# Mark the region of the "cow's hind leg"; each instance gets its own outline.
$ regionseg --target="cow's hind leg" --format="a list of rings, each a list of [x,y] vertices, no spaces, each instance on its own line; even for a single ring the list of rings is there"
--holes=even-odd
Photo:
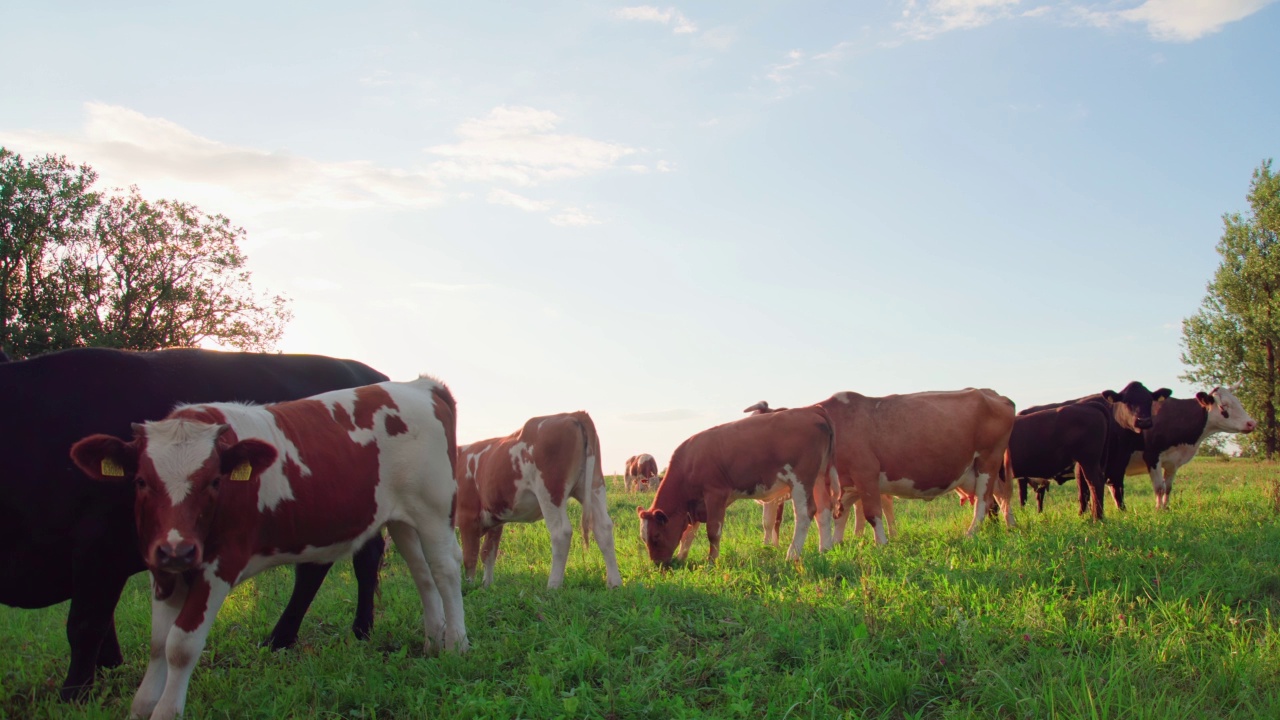
[[[379,582],[379,573],[382,565],[386,543],[380,531],[355,553],[352,559],[354,573],[357,583],[357,607],[352,626],[353,633],[359,640],[369,639],[374,622],[374,601]]]
[[[489,587],[492,583],[494,578],[496,559],[498,555],[501,538],[503,533],[504,525],[500,524],[489,529],[484,533],[480,553],[484,568],[483,583],[484,587]]]
[[[438,588],[436,579],[426,557],[426,541],[412,525],[393,520],[386,525],[392,539],[408,567],[417,587],[423,607],[424,651],[428,654],[433,654],[446,644],[446,622],[442,595]],[[459,583],[462,574],[459,570]]]
[[[891,538],[896,537],[896,520],[894,512],[894,498],[890,495],[882,495],[881,500],[882,517],[885,523],[887,536]]]
[[[71,652],[69,668],[60,691],[62,701],[83,700],[93,683],[95,670],[98,665],[109,635],[114,636],[113,613],[128,576],[120,573],[77,567],[74,573],[78,584],[73,593],[66,625],[66,633]],[[115,645],[115,655],[119,655],[118,641]]]
[[[550,536],[552,548],[552,565],[547,587],[552,589],[562,587],[566,570],[567,562],[571,550],[573,529],[564,505],[555,505],[545,494],[539,493],[539,500]]]
[[[608,588],[619,587],[622,583],[617,561],[613,523],[609,515],[605,486],[601,484],[585,490],[586,500],[579,499],[583,507],[582,517],[584,542],[589,534],[594,534],[597,546],[600,550],[606,567],[606,583]]]
[[[437,592],[434,601],[442,606],[444,618],[443,645],[446,650],[465,652],[469,649],[461,587],[461,553],[453,530],[446,515],[429,524],[419,523],[417,529],[421,549],[429,566],[431,578],[434,582]]]
[[[294,566],[295,580],[292,593],[286,607],[276,625],[262,644],[275,650],[291,647],[296,641],[302,620],[333,564],[299,563]]]

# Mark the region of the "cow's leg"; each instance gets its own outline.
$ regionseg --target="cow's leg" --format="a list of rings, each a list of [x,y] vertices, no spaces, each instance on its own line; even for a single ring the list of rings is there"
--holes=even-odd
[[[707,516],[706,525],[706,532],[709,544],[709,550],[708,563],[715,563],[719,554],[719,544],[722,536],[726,509],[728,502],[727,498],[712,495],[705,499]]]
[[[108,634],[114,637],[113,613],[129,575],[105,569],[90,568],[87,561],[78,561],[74,573],[76,585],[73,591],[66,626],[66,633],[71,652],[68,672],[60,691],[60,698],[65,701],[81,700],[93,685],[95,671]],[[120,663],[118,642],[114,642],[115,653]]]
[[[884,545],[888,542],[887,533],[882,512],[882,498],[880,494],[878,478],[873,477],[856,480],[863,512],[859,514],[872,528],[877,544]],[[860,534],[860,529],[855,526],[855,534]]]
[[[374,621],[374,602],[379,582],[379,575],[385,551],[386,542],[380,530],[361,549],[355,553],[352,559],[354,573],[357,583],[357,607],[351,630],[357,639],[364,640],[370,637]]]
[[[1089,508],[1091,492],[1090,489],[1090,481],[1086,479],[1077,465],[1076,478],[1078,487],[1079,509],[1079,514],[1083,515],[1087,513]]]
[[[545,493],[539,493],[538,497],[549,533],[552,547],[552,565],[547,587],[552,589],[562,587],[572,543],[573,528],[564,505],[555,505]]]
[[[1163,498],[1165,493],[1165,487],[1162,469],[1158,462],[1156,465],[1148,467],[1148,472],[1152,484],[1155,500],[1155,504],[1157,511],[1164,508]]]
[[[974,536],[981,527],[981,523],[986,517],[988,507],[992,504],[993,488],[992,476],[984,472],[980,472],[975,468],[974,516],[970,526],[965,534],[970,537]]]
[[[107,627],[107,631],[99,650],[96,663],[98,668],[114,668],[123,664],[123,657],[117,636],[114,617],[114,612]]]
[[[331,567],[332,563],[321,564],[311,563],[300,563],[295,565],[295,580],[292,593],[286,607],[276,625],[262,644],[274,650],[286,648],[295,644],[302,620]]]
[[[691,546],[695,539],[700,523],[691,520],[681,538],[677,558],[683,562],[687,559]]]
[[[1177,466],[1163,466],[1164,474],[1164,492],[1162,500],[1161,509],[1168,509],[1170,497],[1177,470]]]
[[[494,569],[505,524],[500,524],[491,528],[484,533],[482,546],[479,552],[484,565],[483,586],[488,587],[492,584],[494,577]]]
[[[486,531],[481,527],[478,520],[461,521],[458,525],[459,536],[462,552],[462,560],[466,579],[474,582],[480,552],[481,540]]]
[[[428,569],[418,581],[421,595],[424,587],[434,591],[424,596],[424,625],[428,638],[442,636],[444,649],[465,653],[469,648],[469,641],[467,637],[461,587],[461,553],[447,514],[439,517],[418,517],[414,530],[419,542],[419,557],[425,557]],[[431,626],[426,625],[428,612],[436,618]],[[426,649],[430,653],[433,649],[429,644]],[[443,620],[438,619],[442,611]]]
[[[407,566],[418,590],[423,607],[424,651],[428,654],[432,654],[444,644],[446,624],[442,596],[438,589],[433,572],[426,558],[425,549],[426,542],[412,525],[398,521],[391,521],[386,526],[391,537]]]
[[[1029,482],[1028,478],[1021,477],[1017,479],[1019,487],[1019,497],[1021,506],[1025,507],[1028,497],[1028,488]]]
[[[166,657],[166,641],[185,602],[188,591],[185,581],[177,580],[173,591],[167,598],[158,599],[153,577],[151,588],[152,594],[152,620],[149,662],[142,681],[134,695],[131,707],[131,717],[148,717],[159,701],[166,684],[168,669]]]
[[[896,536],[896,520],[894,512],[894,500],[892,495],[884,495],[881,497],[882,513],[882,517],[884,518],[887,534],[891,538]]]
[[[1108,484],[1111,495],[1118,511],[1126,511],[1125,502],[1125,497],[1124,480],[1122,476],[1118,481]]]
[[[587,489],[585,503],[581,500],[583,507],[584,540],[588,529],[594,534],[597,546],[600,550],[606,567],[606,585],[611,588],[619,587],[622,583],[617,561],[613,523],[609,515],[605,486],[599,485]]]
[[[793,484],[792,497],[794,525],[793,536],[786,555],[788,560],[795,560],[801,557],[809,528],[818,513],[817,508],[818,503],[817,494],[814,489],[806,489],[798,482]],[[826,551],[829,547],[822,547],[823,543],[820,536],[820,551]]]
[[[178,617],[170,629],[164,647],[167,668],[163,692],[151,715],[151,720],[171,720],[182,714],[191,677],[206,643],[208,634],[219,610],[229,593],[231,586],[216,576],[210,577],[196,575]],[[202,595],[208,599],[201,603]],[[189,631],[183,627],[194,628]],[[207,584],[207,596],[204,588]]]
[[[1044,500],[1048,488],[1048,484],[1038,485],[1035,488],[1037,506],[1037,512],[1042,514],[1043,510]]]
[[[779,541],[776,532],[774,532],[774,520],[777,513],[781,508],[781,502],[777,500],[771,500],[761,502],[762,514],[762,526],[765,545],[777,545]]]

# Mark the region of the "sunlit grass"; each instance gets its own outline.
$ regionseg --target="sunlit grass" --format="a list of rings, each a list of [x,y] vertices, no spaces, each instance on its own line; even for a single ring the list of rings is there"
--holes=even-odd
[[[189,693],[187,717],[506,718],[511,717],[1086,718],[1280,717],[1280,639],[1273,619],[1280,610],[1280,527],[1271,491],[1277,466],[1238,461],[1198,461],[1181,472],[1169,512],[1156,514],[1145,478],[1130,478],[1129,509],[1098,525],[1077,516],[1074,486],[1053,489],[1043,516],[1022,508],[1013,532],[991,521],[974,540],[962,538],[971,515],[951,498],[898,504],[899,536],[883,549],[864,536],[819,556],[814,532],[799,563],[786,562],[783,549],[762,546],[758,506],[744,502],[732,506],[718,564],[707,565],[705,536],[698,539],[686,565],[663,573],[650,564],[639,540],[635,505],[648,503],[651,494],[626,495],[615,482],[610,497],[624,587],[607,592],[599,552],[576,535],[564,589],[546,590],[551,554],[544,525],[512,526],[505,533],[493,587],[467,586],[465,598],[471,654],[423,657],[420,605],[405,567],[393,553],[385,572],[371,641],[355,641],[348,630],[354,608],[354,584],[349,563],[336,566],[303,626],[298,647],[277,654],[258,648],[288,596],[293,575],[284,568],[237,587],[220,616]],[[122,718],[144,669],[149,620],[144,575],[132,579],[116,616],[127,664],[103,674],[90,702],[75,708],[56,703],[56,688],[66,670],[65,605],[38,612],[0,608],[0,717]]]

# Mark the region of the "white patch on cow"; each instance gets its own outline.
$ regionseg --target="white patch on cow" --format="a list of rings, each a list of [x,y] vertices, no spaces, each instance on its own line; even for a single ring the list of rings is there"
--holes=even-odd
[[[1179,467],[1188,463],[1193,459],[1197,451],[1199,440],[1196,445],[1184,444],[1174,446],[1160,453],[1158,461],[1158,465]]]
[[[214,444],[221,430],[221,426],[180,419],[169,419],[145,423],[146,452],[173,505],[179,505],[190,492],[192,487],[191,476],[203,467],[214,451]]]
[[[842,403],[847,404],[851,402],[850,393],[846,391],[835,394],[835,399]]]
[[[544,518],[542,506],[538,498],[539,494],[546,494],[545,482],[533,459],[534,445],[523,442],[514,443],[509,451],[513,469],[520,475],[515,484],[511,507],[500,515],[492,517],[490,521],[494,524],[510,522],[533,522]]]
[[[175,546],[181,543],[183,539],[182,534],[176,529],[171,529],[166,537],[167,542]]]
[[[465,454],[466,462],[466,471],[465,476],[467,479],[474,480],[478,472],[478,469],[481,459],[485,453],[492,449],[493,445],[488,445],[478,452]]]
[[[640,524],[640,533],[641,539],[647,546],[649,542],[649,520],[642,518]]]

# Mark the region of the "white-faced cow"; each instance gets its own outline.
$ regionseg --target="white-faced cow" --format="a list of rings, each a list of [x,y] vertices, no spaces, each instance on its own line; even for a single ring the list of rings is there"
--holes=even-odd
[[[643,453],[639,455],[633,456],[626,461],[624,475],[624,488],[627,493],[642,489],[649,490],[654,486],[654,481],[658,475],[658,467],[655,459],[651,454]]]
[[[546,521],[552,544],[552,566],[547,587],[557,588],[562,586],[572,539],[572,527],[566,508],[571,497],[581,504],[583,545],[588,545],[593,532],[605,562],[607,587],[620,587],[621,579],[617,564],[612,521],[609,517],[598,435],[591,417],[584,411],[531,418],[514,435],[475,442],[461,448],[456,473],[458,492],[456,522],[462,540],[463,560],[468,579],[474,579],[478,557],[484,556],[484,586],[491,585],[503,528],[506,523]]]
[[[386,376],[361,363],[320,356],[222,352],[191,349],[136,352],[87,347],[0,364],[0,397],[4,397],[4,412],[0,414],[0,454],[6,458],[0,477],[0,603],[23,608],[40,608],[71,600],[65,628],[71,657],[60,695],[67,700],[83,696],[93,683],[95,668],[117,666],[123,662],[112,615],[129,576],[147,569],[138,550],[132,484],[101,484],[86,477],[67,457],[73,442],[95,433],[128,435],[131,423],[163,418],[179,403],[236,401],[262,403],[295,400],[324,392],[386,381]],[[303,616],[330,566],[298,564],[293,596],[267,642],[274,649],[294,643]],[[384,542],[376,535],[354,558],[359,591],[353,628],[358,637],[366,637],[373,622],[373,599]]]
[[[822,552],[831,548],[830,486],[836,481],[831,470],[832,430],[830,420],[820,408],[810,407],[759,414],[699,432],[678,445],[650,508],[638,507],[642,537],[651,559],[658,564],[669,564],[679,544],[681,561],[686,558],[698,523],[705,523],[710,547],[709,561],[716,561],[727,506],[737,499],[777,500],[789,494],[794,505],[795,528],[787,558],[800,557],[811,521],[818,517]]]
[[[762,525],[765,545],[777,546],[780,541],[780,533],[783,520],[785,504],[791,495],[785,494],[775,499],[755,501],[762,506]],[[894,517],[892,496],[884,495],[880,498],[889,536],[895,535],[896,527]],[[762,400],[744,409],[743,412],[754,415],[776,412],[788,408],[771,408],[767,401]],[[843,513],[834,523],[834,542],[838,544],[843,541],[847,523],[850,513]],[[866,524],[860,512],[861,500],[855,498],[853,515],[855,519],[855,535],[861,535]],[[687,546],[692,540],[692,534],[682,543],[682,548],[687,554]],[[834,495],[838,490],[838,485],[832,483],[830,489]],[[833,505],[838,498],[833,498]]]
[[[878,544],[887,543],[887,533],[881,517],[881,494],[910,498],[931,499],[960,487],[970,488],[976,498],[973,521],[967,534],[975,534],[993,501],[999,502],[1009,526],[1014,524],[1007,496],[1002,498],[995,492],[1014,417],[1014,403],[990,389],[970,389],[950,392],[927,392],[871,398],[852,392],[841,392],[818,404],[829,414],[835,429],[835,463],[841,487],[840,514],[853,505],[853,500],[862,499],[862,516],[873,527]]]
[[[1133,381],[1118,393],[1110,390],[1070,401],[1030,407],[1019,414],[1025,416],[1070,405],[1091,404],[1102,410],[1108,419],[1107,435],[1103,455],[1102,479],[1087,478],[1082,465],[1077,464],[1075,472],[1079,493],[1080,513],[1088,512],[1091,506],[1094,519],[1103,519],[1103,508],[1101,492],[1104,484],[1110,487],[1117,509],[1124,510],[1124,478],[1134,456],[1140,457],[1144,447],[1144,432],[1153,426],[1153,405],[1169,397],[1172,393],[1167,387],[1151,392],[1141,382]],[[1060,483],[1071,477],[1062,474],[1049,478],[1029,478],[1020,475],[1021,494],[1025,503],[1026,485],[1029,480],[1036,486],[1038,501],[1042,509],[1043,491],[1054,478]]]
[[[1153,405],[1153,426],[1143,434],[1144,444],[1142,456],[1131,461],[1128,474],[1148,473],[1152,482],[1157,509],[1167,509],[1174,478],[1179,467],[1188,463],[1195,455],[1201,442],[1211,435],[1218,433],[1250,433],[1256,428],[1256,422],[1245,410],[1239,400],[1229,388],[1217,387],[1211,393],[1197,392],[1195,399],[1166,399]]]
[[[217,404],[181,406],[163,420],[137,425],[131,441],[95,434],[72,446],[74,463],[96,480],[125,482],[136,486],[135,510],[140,548],[153,577],[151,660],[131,706],[132,715],[167,720],[182,712],[188,685],[218,611],[233,586],[269,567],[296,562],[330,562],[349,554],[387,526],[417,584],[423,607],[427,651],[467,648],[461,589],[460,552],[451,521],[456,490],[452,472],[456,453],[454,400],[445,386],[429,377],[405,383],[384,383],[272,405]]]

